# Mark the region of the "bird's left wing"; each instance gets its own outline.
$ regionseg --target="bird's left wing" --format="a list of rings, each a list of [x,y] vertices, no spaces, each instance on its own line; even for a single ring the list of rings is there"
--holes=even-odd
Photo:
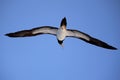
[[[89,35],[85,33],[81,32],[77,30],[75,30],[67,29],[67,35],[65,36],[70,37],[72,37],[84,40],[86,42],[97,46],[105,48],[110,49],[116,50],[117,48],[114,47],[109,45],[106,43],[102,41],[92,37]]]
[[[43,34],[47,34],[56,35],[58,28],[50,26],[43,26],[41,27],[35,28],[28,30],[23,30],[11,33],[5,34],[6,36],[13,37],[26,37],[39,35]]]

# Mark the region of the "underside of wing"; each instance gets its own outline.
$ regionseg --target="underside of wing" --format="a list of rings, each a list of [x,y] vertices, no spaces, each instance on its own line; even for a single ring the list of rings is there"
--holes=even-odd
[[[56,35],[58,28],[50,26],[43,26],[41,27],[35,28],[28,30],[23,30],[11,33],[5,34],[6,36],[13,37],[27,37],[39,35],[43,34],[47,34]]]
[[[109,44],[106,43],[102,41],[92,37],[89,35],[85,33],[81,32],[77,30],[75,30],[67,29],[67,37],[72,37],[76,38],[81,39],[86,42],[94,45],[108,49],[116,50],[117,48],[114,47],[109,45]]]

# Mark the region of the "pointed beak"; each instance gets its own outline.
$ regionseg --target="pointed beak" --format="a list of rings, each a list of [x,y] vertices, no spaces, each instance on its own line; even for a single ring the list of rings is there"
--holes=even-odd
[[[65,46],[63,44],[59,44],[63,47]]]

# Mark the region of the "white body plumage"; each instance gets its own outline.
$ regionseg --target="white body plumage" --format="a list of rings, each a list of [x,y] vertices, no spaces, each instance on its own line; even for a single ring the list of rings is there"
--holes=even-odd
[[[56,36],[59,41],[63,41],[65,39],[66,35],[66,30],[65,26],[61,26],[58,30],[57,32],[57,36]]]

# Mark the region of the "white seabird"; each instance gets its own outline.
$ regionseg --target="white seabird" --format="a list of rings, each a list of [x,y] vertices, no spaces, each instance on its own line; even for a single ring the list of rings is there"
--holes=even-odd
[[[86,42],[97,46],[102,47],[108,49],[114,50],[118,49],[114,47],[109,45],[109,44],[106,43],[102,41],[92,37],[89,35],[80,31],[71,29],[66,29],[67,23],[66,18],[64,17],[61,22],[60,27],[61,28],[57,28],[52,26],[43,26],[35,28],[28,30],[23,30],[11,33],[5,34],[7,36],[12,37],[16,37],[14,38],[19,37],[27,37],[39,35],[44,34],[48,34],[55,35],[57,38],[59,44],[62,45],[65,38],[68,37],[72,37],[80,39]]]

